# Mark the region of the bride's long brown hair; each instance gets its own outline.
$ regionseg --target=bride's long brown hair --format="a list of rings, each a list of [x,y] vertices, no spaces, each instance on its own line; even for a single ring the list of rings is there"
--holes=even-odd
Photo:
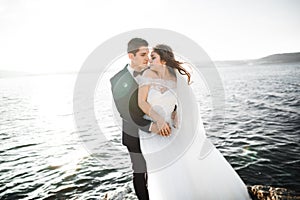
[[[177,69],[180,74],[185,75],[188,77],[188,83],[190,83],[190,80],[191,76],[189,72],[181,66],[183,63],[176,60],[174,56],[174,54],[172,50],[168,45],[162,44],[157,44],[153,49],[153,51],[159,55],[161,60],[166,62],[166,66],[170,67],[174,70],[170,70],[170,71],[176,78],[176,75],[174,69]]]

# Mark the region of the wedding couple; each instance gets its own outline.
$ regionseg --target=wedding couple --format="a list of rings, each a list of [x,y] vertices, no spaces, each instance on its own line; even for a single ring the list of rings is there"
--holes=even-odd
[[[112,93],[116,107],[122,119],[122,143],[128,148],[132,164],[134,189],[139,200],[183,200],[214,199],[243,200],[250,199],[245,185],[239,176],[221,154],[206,137],[195,97],[189,85],[191,75],[182,67],[182,63],[175,59],[173,51],[169,46],[160,44],[153,48],[149,57],[148,41],[140,38],[133,38],[128,43],[127,50],[130,61],[124,68],[111,78]]]

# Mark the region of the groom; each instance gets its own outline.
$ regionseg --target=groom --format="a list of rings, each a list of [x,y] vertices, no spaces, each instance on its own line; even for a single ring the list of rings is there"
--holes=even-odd
[[[145,115],[138,105],[138,84],[135,78],[143,73],[147,66],[149,60],[148,55],[149,54],[148,43],[146,40],[139,38],[133,38],[128,43],[127,50],[129,59],[131,60],[131,63],[126,65],[125,67],[110,79],[113,98],[117,109],[122,119],[122,142],[127,148],[129,152],[132,164],[133,172],[133,183],[136,194],[139,200],[148,200],[149,196],[147,186],[147,170],[146,163],[141,151],[140,144],[139,135],[138,133],[140,129],[146,132],[154,132],[160,134],[165,133],[170,134],[170,127],[167,125],[159,129],[156,123],[145,119],[142,117]]]

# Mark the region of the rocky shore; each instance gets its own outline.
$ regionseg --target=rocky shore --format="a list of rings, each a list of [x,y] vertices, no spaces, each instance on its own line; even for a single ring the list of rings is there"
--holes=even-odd
[[[251,196],[252,200],[300,200],[300,194],[297,194],[295,191],[289,190],[285,188],[281,188],[269,186],[259,185],[255,185],[251,186],[248,186],[248,191]],[[106,193],[102,200],[137,200],[136,196],[132,193],[134,193],[130,183],[125,185],[125,186],[121,188],[117,188],[116,190]]]
[[[285,188],[281,188],[269,186],[258,185],[254,185],[252,186],[248,186],[248,190],[253,200],[300,200],[300,195],[295,192],[296,191],[289,190]]]

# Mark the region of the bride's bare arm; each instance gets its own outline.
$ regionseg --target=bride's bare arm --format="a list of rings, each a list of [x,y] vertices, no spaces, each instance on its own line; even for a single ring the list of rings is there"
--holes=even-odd
[[[143,85],[139,87],[138,96],[138,104],[139,106],[145,114],[152,118],[155,121],[160,121],[164,119],[158,114],[158,113],[153,110],[151,106],[147,101],[148,94],[150,86],[148,85]]]
[[[143,75],[143,79],[146,80],[139,86],[138,95],[138,104],[139,106],[145,114],[152,118],[155,121],[161,121],[163,118],[153,110],[151,106],[147,101],[148,94],[150,87],[151,82],[147,80],[150,78],[151,79],[157,78],[157,74],[151,70],[149,69],[145,71]]]
[[[169,126],[168,125],[163,118],[158,113],[153,110],[151,106],[147,101],[148,94],[150,86],[149,84],[145,84],[140,86],[138,92],[138,104],[139,106],[145,114],[152,118],[157,124],[160,131],[164,131],[161,129],[165,129],[166,132],[167,130],[167,135],[169,134],[170,130]],[[144,72],[145,76],[147,77],[151,77],[156,76],[150,70],[146,70],[148,71]]]

